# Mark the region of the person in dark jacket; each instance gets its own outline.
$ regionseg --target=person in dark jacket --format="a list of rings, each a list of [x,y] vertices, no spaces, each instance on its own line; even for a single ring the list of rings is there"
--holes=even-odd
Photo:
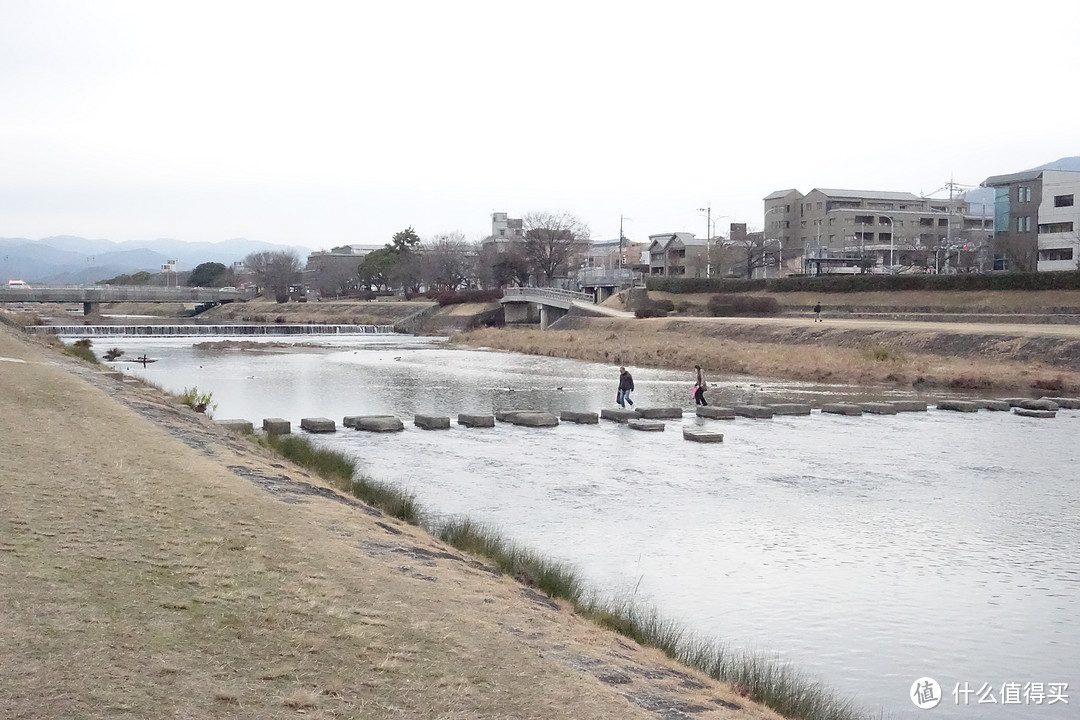
[[[821,305],[819,301],[814,307],[813,310],[815,314],[815,322],[821,322]]]
[[[632,377],[625,367],[620,367],[619,383],[617,397],[617,401],[620,407],[626,407],[626,403],[633,407],[634,404],[630,397],[630,393],[634,390],[634,382]]]
[[[703,376],[701,365],[696,365],[697,377],[694,388],[694,393],[693,395],[696,405],[707,406],[708,404],[704,397],[704,393],[708,388],[707,384]]]

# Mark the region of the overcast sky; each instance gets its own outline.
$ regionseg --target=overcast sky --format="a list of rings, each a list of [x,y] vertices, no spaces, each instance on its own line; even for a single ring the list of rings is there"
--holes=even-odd
[[[489,233],[491,212],[570,211],[590,225],[594,238],[618,238],[620,215],[632,240],[665,231],[706,232],[705,206],[722,229],[732,220],[762,226],[762,198],[775,189],[850,188],[933,193],[951,179],[964,185],[1080,153],[1079,4],[1076,0],[1008,2],[664,2],[318,2],[212,2],[0,0],[0,237],[40,238],[64,234],[121,241],[161,238],[208,242],[240,237],[326,249],[344,243],[380,244],[410,224],[423,237],[456,230],[475,240]]]

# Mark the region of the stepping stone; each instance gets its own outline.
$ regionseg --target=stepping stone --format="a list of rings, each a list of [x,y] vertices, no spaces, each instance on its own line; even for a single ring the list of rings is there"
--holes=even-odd
[[[457,420],[459,424],[467,427],[482,428],[494,427],[496,418],[492,415],[476,414],[459,414]]]
[[[302,418],[301,423],[301,429],[311,433],[329,433],[336,432],[336,426],[333,420],[321,417],[313,418]]]
[[[597,424],[599,417],[597,413],[593,412],[584,412],[563,410],[560,415],[560,419],[564,422],[572,422],[580,424]]]
[[[554,414],[543,412],[518,412],[508,416],[508,422],[517,426],[536,427],[551,427],[559,425],[559,420]]]
[[[1008,402],[1001,400],[979,400],[975,402],[983,409],[991,411],[1001,411],[1008,412],[1011,406]]]
[[[1080,398],[1053,397],[1043,398],[1044,399],[1049,400],[1059,405],[1060,408],[1065,409],[1080,409]]]
[[[494,417],[499,422],[511,422],[510,417],[519,413],[529,413],[544,412],[537,410],[504,410],[495,412]]]
[[[1033,400],[1026,400],[1020,403],[1019,408],[1027,410],[1057,411],[1060,407],[1058,404],[1050,400],[1043,398],[1045,399]]]
[[[928,407],[926,401],[910,400],[893,400],[889,404],[893,405],[897,412],[926,412]]]
[[[779,404],[771,404],[767,406],[772,409],[775,415],[787,416],[790,415],[811,415],[811,406],[807,404],[787,403],[781,403]]]
[[[269,435],[291,434],[291,425],[290,421],[280,418],[265,418],[262,422],[262,428],[265,433]]]
[[[1036,418],[1052,418],[1056,417],[1056,411],[1037,409],[1029,409],[1018,407],[1013,407],[1013,413],[1020,416]]]
[[[881,415],[893,415],[897,414],[897,409],[891,403],[883,402],[867,402],[858,404],[865,413]]]
[[[640,418],[647,419],[674,419],[681,418],[683,414],[683,408],[671,407],[665,408],[635,408],[635,411]]]
[[[608,408],[602,410],[600,414],[601,418],[612,420],[621,423],[626,423],[632,419],[636,419],[639,417],[635,411],[621,408]]]
[[[1010,407],[1015,407],[1028,400],[1032,398],[1002,398],[1001,401],[1009,403]]]
[[[231,432],[239,434],[252,434],[254,431],[253,424],[249,421],[241,419],[223,419],[219,420],[214,420],[216,424]]]
[[[735,410],[731,408],[715,406],[696,406],[696,416],[713,419],[734,419],[736,416]]]
[[[822,413],[843,415],[848,416],[861,416],[863,413],[863,408],[859,405],[848,403],[830,403],[822,406],[821,411]]]
[[[717,443],[722,442],[724,437],[723,433],[709,431],[684,427],[682,431],[683,437],[686,440],[703,443]]]
[[[643,431],[665,431],[665,426],[662,421],[650,419],[634,419],[632,420],[628,420],[627,424],[631,429]]]
[[[968,413],[975,413],[981,408],[977,402],[956,400],[947,400],[938,402],[937,409]]]
[[[774,417],[774,412],[770,407],[759,405],[743,405],[734,407],[736,415],[750,418],[767,419]]]
[[[401,431],[405,428],[403,422],[395,416],[385,415],[377,416],[355,416],[354,428],[359,431],[378,432],[396,432]]]
[[[343,426],[349,428],[355,428],[357,419],[361,416],[345,416],[343,419]]]
[[[414,425],[423,429],[429,430],[446,429],[450,429],[450,418],[447,416],[439,416],[418,414],[414,416]]]

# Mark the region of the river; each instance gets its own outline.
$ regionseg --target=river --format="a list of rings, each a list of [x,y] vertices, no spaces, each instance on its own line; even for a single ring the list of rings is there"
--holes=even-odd
[[[702,421],[692,415],[692,371],[631,368],[638,388],[632,397],[641,406],[682,405],[689,413],[660,433],[642,433],[611,422],[533,430],[500,424],[492,429],[419,430],[410,423],[414,413],[491,412],[498,409],[593,410],[613,406],[618,368],[600,364],[451,347],[440,339],[382,335],[299,339],[323,346],[254,350],[196,350],[192,344],[214,338],[101,338],[93,346],[98,355],[112,347],[157,359],[153,364],[119,363],[121,368],[176,392],[191,386],[213,394],[217,418],[287,418],[297,430],[300,418],[393,413],[407,422],[405,432],[383,435],[346,430],[312,439],[356,458],[363,474],[412,490],[426,509],[490,522],[512,539],[580,569],[592,587],[636,597],[703,635],[786,659],[874,712],[917,718],[910,694],[915,679],[932,676],[944,695],[934,714],[941,718],[1067,718],[1080,696],[1063,701],[1080,678],[1080,482],[1077,478],[1079,411],[1063,411],[1052,421],[985,411],[970,415],[942,411],[854,417],[815,414],[762,420]],[[914,392],[741,378],[710,378],[712,404],[916,397]],[[726,433],[723,444],[702,445],[682,440],[680,425],[704,425]]]

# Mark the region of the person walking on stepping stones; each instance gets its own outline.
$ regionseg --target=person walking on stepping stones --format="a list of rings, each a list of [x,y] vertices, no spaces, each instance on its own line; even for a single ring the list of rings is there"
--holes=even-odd
[[[708,404],[704,397],[704,393],[708,388],[707,384],[703,376],[703,372],[700,365],[695,365],[697,377],[694,387],[693,395],[696,405],[707,406]]]
[[[632,407],[634,404],[630,398],[630,394],[634,389],[634,382],[632,377],[625,367],[620,367],[620,373],[617,397],[617,402],[619,406],[625,408],[627,403]]]

